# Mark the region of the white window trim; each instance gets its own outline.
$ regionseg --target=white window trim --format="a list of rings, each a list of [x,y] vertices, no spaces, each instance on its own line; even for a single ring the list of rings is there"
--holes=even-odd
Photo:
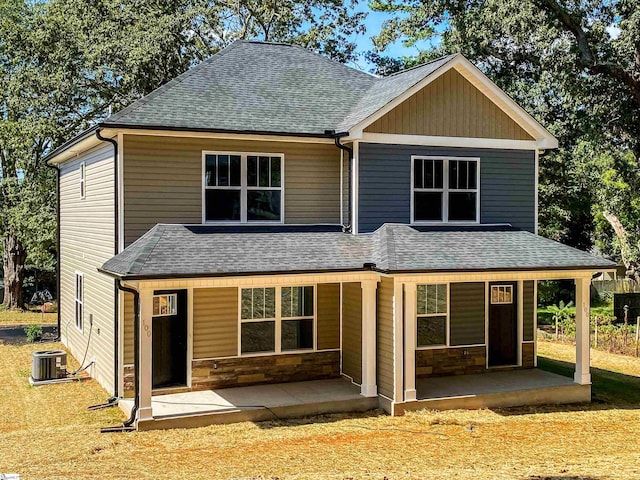
[[[431,156],[415,155],[411,155],[411,178],[410,215],[411,224],[420,225],[441,225],[445,224],[464,225],[476,225],[480,223],[480,198],[481,192],[480,157]],[[443,188],[431,189],[414,189],[414,164],[416,160],[439,160],[443,161]],[[421,191],[442,192],[443,196],[442,201],[442,220],[428,221],[414,219],[414,195],[415,191]],[[477,189],[471,189],[449,190],[449,160],[462,161],[475,161],[476,165]],[[467,192],[472,193],[476,193],[476,221],[449,221],[448,217],[449,211],[449,193],[452,191],[463,193]]]
[[[79,184],[79,198],[81,199],[85,199],[86,197],[86,162],[81,162],[79,165],[79,177],[80,175]]]
[[[76,271],[74,274],[74,279],[75,283],[74,288],[74,313],[75,327],[81,332],[83,332],[84,322],[84,292],[85,290],[84,277],[83,273]],[[80,281],[82,288],[82,298],[79,298],[78,291],[78,281]],[[80,318],[78,318],[77,309],[78,303],[81,307]]]
[[[257,225],[266,224],[271,225],[284,223],[285,203],[285,160],[284,153],[251,152],[223,151],[215,151],[203,150],[201,159],[202,165],[201,181],[202,187],[201,191],[202,197],[201,208],[202,212],[201,216],[202,224],[213,225],[229,225],[246,224]],[[212,187],[206,185],[206,155],[236,155],[241,157],[241,186],[234,186]],[[206,190],[240,190],[240,220],[217,221],[207,221],[206,216]],[[281,161],[281,172],[280,187],[256,187],[247,185],[247,156],[259,156],[280,157]],[[269,190],[281,192],[281,198],[280,221],[273,220],[271,221],[263,220],[258,221],[247,219],[247,192],[251,190]]]
[[[489,295],[489,301],[490,305],[511,305],[515,303],[513,296],[513,284],[491,284],[489,290],[490,290]],[[511,293],[511,301],[494,302],[492,297],[493,289],[496,288],[508,288]]]
[[[278,286],[274,285],[238,287],[238,333],[237,337],[238,341],[237,352],[237,357],[250,357],[309,353],[318,352],[317,343],[317,335],[318,319],[317,311],[318,307],[317,302],[317,284],[309,283],[310,284],[292,285],[286,285]],[[263,289],[265,288],[275,288],[275,309],[276,316],[272,318],[252,319],[242,319],[242,289]],[[275,350],[262,352],[242,352],[242,323],[268,322],[266,321],[275,321]],[[283,287],[314,287],[314,304],[313,317],[282,317],[281,302],[281,293]],[[281,345],[281,331],[282,321],[308,319],[313,318],[313,347],[308,349],[286,350],[282,350]]]
[[[447,309],[446,314],[439,313],[435,314],[418,314],[417,303],[418,299],[416,290],[416,321],[415,338],[416,350],[426,350],[448,348],[450,347],[450,282],[436,282],[432,283],[422,283],[416,284],[416,289],[418,285],[446,285],[446,305]],[[418,318],[431,317],[441,317],[446,316],[445,333],[446,340],[445,344],[430,345],[424,346],[418,346],[418,335],[417,331],[418,325]]]
[[[174,300],[174,304],[176,308],[176,312],[175,313],[163,314],[152,314],[152,317],[155,318],[169,316],[174,316],[178,314],[178,294],[176,293],[173,293],[169,294],[154,294],[153,296],[154,300],[157,297],[172,297]]]

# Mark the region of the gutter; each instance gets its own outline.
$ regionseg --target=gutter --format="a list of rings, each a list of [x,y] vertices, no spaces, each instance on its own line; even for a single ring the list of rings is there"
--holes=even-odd
[[[118,147],[117,141],[111,138],[106,138],[101,135],[101,129],[97,128],[95,133],[98,140],[113,144],[114,158],[114,217],[115,221],[114,230],[114,255],[119,254],[119,225],[120,221],[119,216],[119,190]],[[106,401],[109,405],[113,403],[119,398],[119,282],[117,279],[114,284],[114,382],[114,393],[112,397]]]
[[[132,288],[123,286],[120,280],[116,280],[116,286],[117,290],[134,294],[134,374],[135,378],[134,385],[134,404],[131,410],[129,418],[123,422],[122,426],[104,427],[100,429],[101,433],[106,433],[130,431],[135,430],[135,423],[140,401],[139,395],[141,382],[140,373],[139,345],[140,341],[140,296],[138,291]]]
[[[381,274],[388,275],[427,274],[433,273],[438,274],[510,272],[568,271],[572,270],[611,271],[615,270],[615,266],[607,265],[565,266],[519,267],[454,269],[435,269],[401,270],[386,269],[377,267],[375,263],[366,262],[360,267],[337,269],[297,270],[241,272],[213,272],[178,274],[157,274],[139,275],[121,274],[101,268],[98,271],[114,278],[125,281],[181,279],[216,278],[279,275],[316,274],[333,273],[341,273],[371,271]]]
[[[334,137],[335,145],[340,149],[347,152],[348,158],[348,192],[349,190],[348,199],[348,211],[349,221],[348,225],[343,225],[343,231],[348,232],[352,232],[352,194],[353,196],[352,187],[353,152],[353,147],[348,147],[340,142],[341,138],[348,136],[348,132],[337,134],[333,131],[327,130],[325,133]],[[342,190],[343,185],[339,186]]]
[[[58,303],[57,308],[57,330],[56,341],[61,341],[61,307],[60,303],[61,285],[60,275],[61,271],[60,266],[60,237],[61,239],[60,230],[60,170],[58,166],[52,165],[45,160],[44,165],[56,171],[56,248],[56,299]]]

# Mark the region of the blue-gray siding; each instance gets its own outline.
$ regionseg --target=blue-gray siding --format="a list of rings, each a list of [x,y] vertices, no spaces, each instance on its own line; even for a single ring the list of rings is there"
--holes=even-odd
[[[533,150],[520,150],[434,147],[362,143],[359,147],[358,167],[359,171],[358,226],[360,232],[372,232],[384,223],[410,223],[411,169],[411,155],[465,156],[480,158],[480,205],[482,223],[508,223],[516,227],[533,232],[535,228],[535,154]]]

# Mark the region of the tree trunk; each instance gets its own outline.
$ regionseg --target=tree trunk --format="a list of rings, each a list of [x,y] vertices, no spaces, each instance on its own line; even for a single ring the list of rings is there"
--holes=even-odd
[[[4,249],[3,259],[4,279],[4,295],[3,306],[9,309],[23,309],[24,305],[23,294],[23,285],[25,274],[25,264],[27,255],[24,247],[19,240],[14,234],[8,234],[4,239],[3,243]]]

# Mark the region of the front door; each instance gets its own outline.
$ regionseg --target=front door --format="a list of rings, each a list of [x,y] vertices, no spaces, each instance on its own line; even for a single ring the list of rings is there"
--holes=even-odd
[[[159,388],[186,385],[187,327],[187,293],[185,289],[176,291],[157,291],[154,295],[152,337],[152,388]]]
[[[517,284],[512,282],[490,283],[489,302],[489,316],[488,363],[489,367],[496,366],[516,365],[518,361],[517,335]]]

